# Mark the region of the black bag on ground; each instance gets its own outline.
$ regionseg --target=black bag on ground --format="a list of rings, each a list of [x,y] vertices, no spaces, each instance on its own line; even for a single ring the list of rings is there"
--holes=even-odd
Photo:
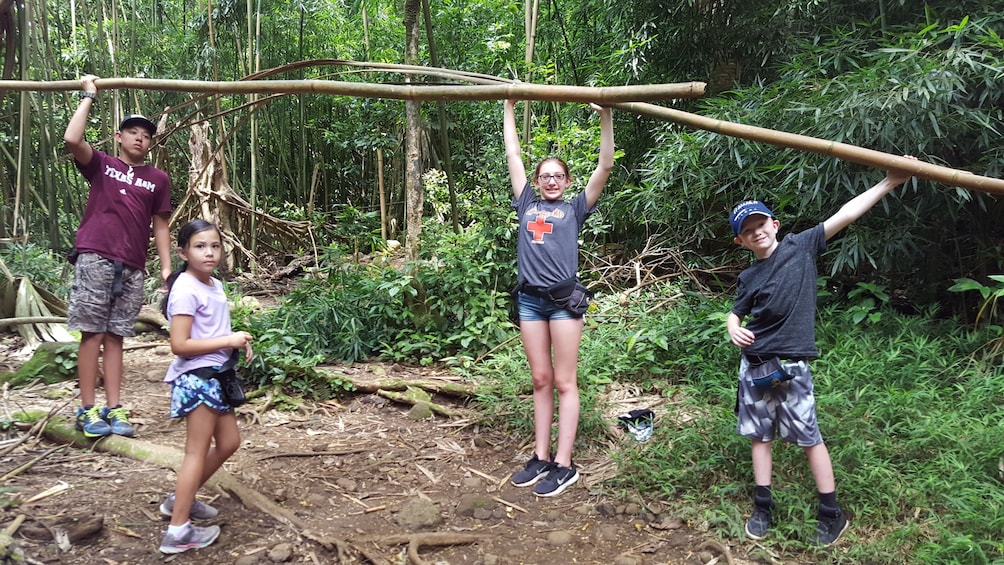
[[[567,310],[576,317],[582,317],[588,309],[593,293],[580,283],[577,278],[571,278],[552,285],[547,289],[549,299],[559,308]]]
[[[203,367],[189,372],[205,380],[216,378],[220,384],[223,400],[227,405],[233,408],[239,407],[247,402],[243,381],[236,373],[235,367],[239,361],[240,350],[235,349],[226,363],[219,368],[209,367]]]

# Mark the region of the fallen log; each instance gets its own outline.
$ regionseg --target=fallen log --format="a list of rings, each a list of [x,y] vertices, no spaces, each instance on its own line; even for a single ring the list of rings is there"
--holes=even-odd
[[[959,170],[905,158],[901,156],[838,142],[754,126],[719,120],[656,105],[637,102],[613,104],[614,108],[728,136],[741,138],[773,145],[831,156],[839,159],[886,170],[895,169],[906,171],[917,177],[935,181],[950,186],[955,186],[990,193],[1004,194],[1004,179],[980,176],[967,171]]]
[[[417,398],[407,393],[394,392],[382,390],[379,390],[375,393],[380,396],[399,403],[408,405],[419,408],[427,408],[429,412],[452,418],[463,418],[470,417],[473,415],[460,410],[455,410],[432,402],[428,400]]]
[[[459,398],[473,398],[476,394],[476,386],[453,382],[430,380],[383,379],[371,381],[357,379],[336,370],[328,369],[324,367],[315,367],[318,372],[351,382],[354,387],[354,392],[368,393],[372,394],[381,391],[393,391],[400,392],[412,388],[417,388],[431,393],[444,395]]]
[[[517,83],[482,85],[439,84],[435,85],[401,85],[321,80],[266,80],[212,81],[120,77],[96,79],[95,84],[99,91],[125,89],[224,94],[322,94],[419,101],[481,101],[511,99],[563,102],[594,103],[607,106],[619,102],[664,100],[696,98],[704,95],[705,83],[698,82],[604,87],[595,87]],[[0,80],[0,91],[75,91],[80,89],[80,81],[30,81]]]

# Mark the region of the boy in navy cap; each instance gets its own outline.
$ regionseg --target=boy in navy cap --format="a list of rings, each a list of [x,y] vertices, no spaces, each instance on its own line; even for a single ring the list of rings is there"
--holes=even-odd
[[[88,75],[81,78],[80,103],[64,132],[64,143],[74,158],[77,167],[90,184],[89,195],[71,256],[75,269],[67,320],[68,328],[82,331],[78,353],[78,377],[82,407],[77,410],[76,426],[86,437],[93,438],[114,434],[131,436],[135,433],[120,398],[123,369],[123,338],[135,335],[134,326],[144,300],[144,277],[152,225],[163,281],[171,274],[169,218],[171,212],[169,176],[163,171],[144,162],[157,128],[149,119],[137,114],[126,116],[114,138],[120,147],[120,157],[114,157],[92,147],[84,138],[88,114],[97,97],[96,76]],[[106,407],[95,404],[95,393],[99,360],[102,356]]]
[[[834,543],[848,527],[848,520],[836,499],[835,480],[829,453],[818,428],[809,360],[819,356],[814,337],[817,285],[816,257],[826,249],[826,242],[842,229],[860,217],[890,191],[911,177],[908,173],[890,170],[882,181],[846,203],[836,214],[810,229],[778,239],[780,223],[770,209],[758,200],[747,200],[734,205],[729,218],[735,243],[752,251],[757,259],[739,275],[738,291],[726,324],[731,342],[742,349],[737,397],[738,433],[752,440],[752,460],[755,480],[754,511],[744,526],[746,534],[755,541],[764,538],[768,532],[774,507],[771,491],[772,473],[772,442],[776,437],[802,447],[807,456],[819,495],[816,531],[811,541],[822,546]]]

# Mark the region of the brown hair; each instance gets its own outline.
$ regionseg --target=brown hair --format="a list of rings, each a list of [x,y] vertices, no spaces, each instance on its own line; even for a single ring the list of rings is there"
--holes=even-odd
[[[567,163],[562,159],[558,157],[552,156],[544,159],[538,163],[534,170],[533,177],[535,181],[539,175],[540,170],[542,165],[550,161],[556,163],[560,165],[564,171],[567,178],[571,181],[571,177]]]

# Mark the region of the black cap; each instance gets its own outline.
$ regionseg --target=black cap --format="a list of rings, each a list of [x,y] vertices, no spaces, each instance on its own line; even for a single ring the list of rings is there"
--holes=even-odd
[[[137,126],[142,127],[148,131],[152,138],[156,133],[157,127],[151,120],[140,114],[132,114],[126,116],[119,127],[119,131],[122,131],[130,127]]]

